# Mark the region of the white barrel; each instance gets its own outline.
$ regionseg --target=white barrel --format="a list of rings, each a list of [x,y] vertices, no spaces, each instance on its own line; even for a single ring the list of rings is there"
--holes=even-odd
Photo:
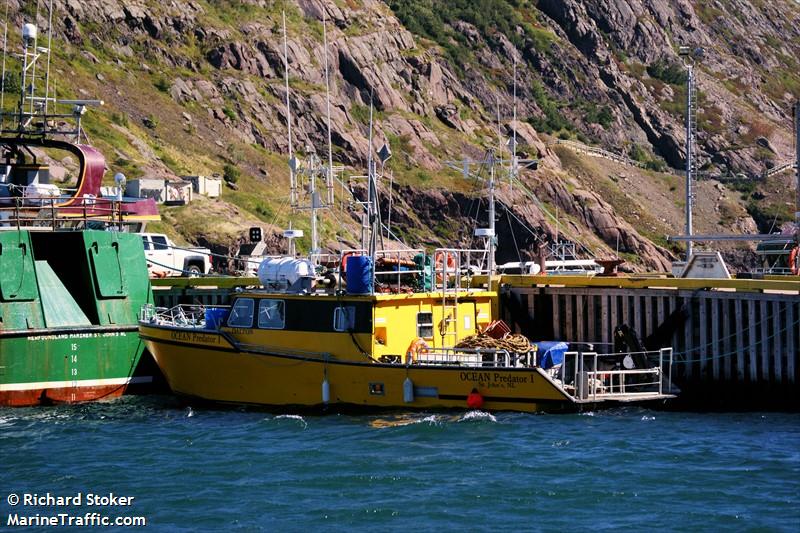
[[[405,403],[412,403],[414,400],[414,386],[412,380],[407,376],[403,384],[403,398]]]
[[[327,379],[328,378],[324,378],[322,384],[322,400],[325,404],[329,403],[330,399],[330,385]]]

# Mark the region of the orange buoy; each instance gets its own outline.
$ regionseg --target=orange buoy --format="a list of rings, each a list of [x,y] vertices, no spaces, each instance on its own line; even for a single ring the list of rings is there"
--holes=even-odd
[[[484,404],[484,399],[482,395],[478,391],[476,388],[473,388],[469,395],[467,397],[467,406],[471,409],[481,409]]]

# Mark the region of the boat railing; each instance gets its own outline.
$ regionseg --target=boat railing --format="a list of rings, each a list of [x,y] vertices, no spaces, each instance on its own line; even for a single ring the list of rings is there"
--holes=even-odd
[[[22,196],[0,196],[0,227],[25,228],[35,227],[56,229],[67,227],[78,227],[93,222],[120,226],[126,223],[123,208],[124,202],[116,198],[96,197],[92,195],[76,196],[65,196],[60,194],[55,196],[22,194]]]
[[[793,275],[792,269],[788,267],[770,267],[768,268],[757,268],[753,269],[753,273],[757,274],[768,275],[781,275],[786,276]]]
[[[205,329],[216,329],[216,327],[209,328],[207,310],[212,308],[203,305],[187,304],[180,304],[170,308],[162,307],[157,307],[151,304],[146,304],[141,308],[139,318],[140,322],[145,322],[150,324],[189,328]],[[214,309],[230,309],[230,306],[213,306]]]
[[[413,280],[418,279],[425,274],[424,268],[419,268],[413,259],[418,256],[425,256],[424,249],[401,248],[397,249],[376,250],[375,255],[375,280],[377,285],[376,290],[382,289],[399,292],[405,287],[411,287]],[[345,262],[348,256],[365,256],[370,254],[364,249],[344,249],[338,256],[338,280],[340,287],[343,283],[343,276],[346,267]]]
[[[536,350],[518,353],[502,349],[476,348],[437,348],[416,355],[413,359],[406,358],[406,363],[431,366],[458,365],[473,367],[489,367],[498,368],[521,367],[534,367],[536,363]]]
[[[489,273],[486,249],[437,248],[434,253],[434,268],[437,291],[443,291],[449,288],[460,289],[464,280],[469,286],[469,281],[473,276],[488,275]]]
[[[595,352],[581,352],[575,351],[565,352],[563,364],[549,372],[551,377],[560,384],[565,391],[579,401],[599,401],[615,399],[633,401],[640,398],[671,394],[673,355],[672,348],[664,348],[655,351],[603,354]],[[639,361],[641,368],[637,368],[633,365],[621,364],[628,358],[632,361]]]

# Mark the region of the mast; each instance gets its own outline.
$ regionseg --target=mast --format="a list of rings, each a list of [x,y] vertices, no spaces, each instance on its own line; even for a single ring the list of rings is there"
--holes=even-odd
[[[334,202],[333,191],[334,193],[333,182],[332,138],[331,129],[331,103],[330,92],[328,46],[327,37],[327,22],[325,9],[323,9],[323,30],[324,52],[324,65],[325,71],[326,93],[327,129],[328,153],[328,169],[327,176],[328,194],[327,203],[332,206]]]
[[[3,50],[2,69],[2,77],[0,80],[0,131],[4,130],[5,112],[4,100],[5,92],[6,69],[7,47],[8,23],[9,0],[6,0],[6,4],[4,20]]]
[[[513,191],[513,182],[518,175],[518,161],[516,147],[517,149],[517,135],[516,131],[517,123],[517,60],[515,55],[513,61],[513,100],[512,123],[512,137],[510,149],[511,149],[511,166],[512,178],[510,181],[511,190]]]
[[[317,210],[319,206],[318,195],[316,189],[316,173],[313,168],[309,176],[310,180],[311,207],[310,210],[311,214],[311,218],[310,222],[311,226],[311,248],[310,253],[313,255],[318,253],[319,246],[318,245],[318,228],[317,230],[318,217]],[[318,162],[318,159],[315,155],[313,158]]]
[[[376,239],[376,229],[377,217],[376,213],[377,195],[377,190],[375,180],[374,164],[372,154],[373,132],[373,99],[371,93],[370,98],[369,133],[368,152],[368,200],[367,204],[368,208],[369,236],[369,247],[368,252],[372,262],[371,275],[371,284],[374,293],[375,277],[375,266],[377,242]]]
[[[48,27],[48,35],[47,54],[45,78],[45,95],[43,111],[46,119],[48,112],[48,106],[50,99],[50,86],[49,82],[50,72],[50,64],[51,54],[48,52],[51,50],[52,40],[52,36],[53,0],[50,0],[49,6]],[[79,138],[77,142],[81,142]]]
[[[795,142],[796,159],[795,161],[796,183],[796,208],[795,215],[796,235],[799,240],[800,238],[800,99],[795,104],[794,110]]]
[[[490,170],[488,188],[488,194],[489,208],[488,212],[489,220],[489,233],[487,267],[489,276],[494,275],[496,241],[495,222],[495,163],[496,161],[494,153],[490,151],[489,155],[490,161]]]
[[[297,187],[295,174],[296,168],[296,162],[294,159],[292,139],[291,114],[290,102],[289,79],[288,50],[288,44],[285,15],[285,11],[283,11],[282,15],[284,46],[284,64],[285,80],[287,128],[288,134],[288,145],[290,173],[290,193],[292,206],[296,204]]]

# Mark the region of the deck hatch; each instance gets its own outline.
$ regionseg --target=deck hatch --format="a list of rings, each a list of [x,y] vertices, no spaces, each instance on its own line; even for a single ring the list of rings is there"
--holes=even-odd
[[[103,298],[119,298],[127,296],[127,289],[122,274],[123,270],[119,255],[119,242],[113,242],[107,235],[97,235],[94,243],[89,247],[91,264],[98,295]]]
[[[333,324],[334,331],[340,332],[351,331],[355,329],[356,315],[356,310],[355,306],[341,306],[334,309]]]
[[[37,294],[35,277],[30,243],[26,235],[19,236],[9,233],[0,236],[0,300],[9,301],[29,301],[34,300]]]

